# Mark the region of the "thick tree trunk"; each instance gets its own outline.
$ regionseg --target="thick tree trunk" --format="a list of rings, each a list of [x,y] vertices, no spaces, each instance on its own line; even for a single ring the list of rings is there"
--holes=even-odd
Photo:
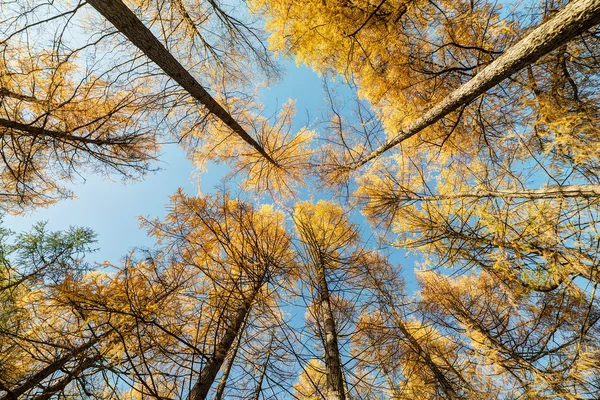
[[[323,342],[325,354],[326,378],[326,392],[327,400],[345,400],[344,383],[342,368],[337,336],[337,331],[334,318],[327,281],[323,264],[317,266],[318,290],[320,314],[324,335]]]
[[[358,161],[346,166],[351,170],[356,169],[379,156],[399,144],[425,129],[449,114],[468,104],[476,98],[499,83],[503,80],[536,61],[544,55],[561,46],[579,34],[600,23],[600,0],[577,0],[568,4],[552,18],[541,25],[505,52],[473,78],[450,94],[439,103],[381,146]]]
[[[110,22],[138,48],[155,63],[172,79],[188,92],[191,96],[202,104],[247,143],[255,149],[266,159],[273,164],[278,165],[266,152],[262,146],[248,134],[245,130],[196,80],[173,56],[153,34],[121,0],[88,0],[89,4],[93,7]]]
[[[482,190],[462,191],[441,195],[421,195],[407,192],[407,193],[400,192],[395,195],[397,201],[436,201],[465,198],[492,198],[515,199],[528,199],[532,200],[541,199],[568,198],[583,198],[600,197],[600,185],[596,184],[583,184],[580,185],[551,186],[537,189],[509,190]]]

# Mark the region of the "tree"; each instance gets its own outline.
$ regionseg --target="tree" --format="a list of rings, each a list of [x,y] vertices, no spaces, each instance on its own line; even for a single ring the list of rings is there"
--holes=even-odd
[[[303,61],[322,71],[330,69],[357,79],[361,94],[380,110],[388,132],[400,131],[376,149],[349,164],[342,159],[339,163],[341,168],[351,171],[378,157],[387,151],[453,113],[458,115],[446,137],[455,131],[467,106],[479,96],[522,69],[600,22],[598,4],[583,1],[569,4],[510,48],[496,50],[497,44],[512,40],[499,33],[511,28],[498,21],[498,10],[487,3],[470,3],[470,9],[460,9],[463,3],[425,4],[421,10],[419,3],[394,3],[383,1],[376,6],[368,2],[344,3],[331,7],[325,3],[313,2],[310,7],[293,5],[288,2],[256,2],[254,6],[267,15],[269,28],[275,33],[272,45],[275,49],[293,52]],[[463,58],[454,53],[456,48],[467,53],[467,65],[456,66],[455,60]],[[441,27],[436,26],[438,19],[428,17],[428,10],[432,15],[440,13]],[[489,21],[483,30],[474,22],[481,19]],[[399,21],[401,29],[394,31],[393,24]],[[465,41],[481,39],[482,43],[472,44]],[[461,12],[467,14],[469,18],[458,18]],[[413,19],[404,27],[404,22],[409,16]],[[462,85],[465,76],[473,78]],[[415,86],[404,82],[419,82]],[[419,112],[421,108],[429,109],[424,113]],[[442,31],[439,35],[429,32]]]
[[[76,179],[85,169],[110,175],[115,172],[128,179],[140,177],[152,170],[161,143],[174,140],[183,143],[192,158],[227,161],[251,174],[250,185],[260,182],[260,187],[273,186],[274,190],[294,186],[288,182],[298,179],[311,132],[302,132],[296,137],[289,136],[289,112],[283,112],[281,131],[269,127],[248,108],[257,106],[230,94],[235,91],[246,91],[251,77],[258,79],[260,74],[276,75],[276,68],[261,42],[261,31],[250,24],[245,24],[225,6],[215,2],[199,3],[191,1],[141,2],[138,8],[139,19],[123,2],[99,2],[93,4],[109,14],[117,6],[116,18],[129,18],[118,26],[133,42],[117,40],[118,31],[85,12],[84,3],[64,4],[52,2],[20,7],[12,3],[6,3],[6,23],[3,29],[3,54],[0,96],[3,107],[0,123],[3,134],[3,208],[11,213],[51,204],[59,199],[73,195],[60,181]],[[210,95],[193,75],[200,76],[219,91],[216,98]],[[148,45],[141,50],[162,69],[157,70],[145,57],[137,54],[134,44],[141,45],[138,38]],[[140,18],[163,27],[159,37],[146,27]],[[201,62],[194,56],[197,50],[204,52],[206,59]],[[183,24],[171,19],[173,13],[183,20]],[[249,58],[258,61],[259,68],[245,60]],[[55,43],[51,49],[46,46],[46,40]],[[76,25],[95,26],[85,30]]]
[[[0,100],[2,107],[0,114],[2,169],[1,179],[2,191],[0,205],[4,211],[17,212],[54,203],[57,199],[72,195],[62,185],[61,180],[71,180],[83,170],[90,170],[106,174],[117,173],[126,178],[138,177],[149,171],[159,149],[153,129],[143,124],[154,100],[142,91],[142,84],[120,87],[88,71],[84,71],[77,65],[75,52],[60,55],[28,46],[16,34],[4,41],[0,80]]]
[[[297,203],[294,212],[294,225],[302,244],[306,268],[313,275],[310,283],[314,292],[313,315],[323,343],[325,371],[325,390],[327,399],[342,399],[346,398],[341,356],[338,342],[339,329],[336,325],[336,320],[334,314],[334,302],[329,288],[331,271],[345,266],[349,261],[348,249],[357,243],[358,235],[356,229],[348,220],[342,208],[335,204],[321,201],[315,204],[305,203]]]
[[[87,3],[2,4],[6,9],[0,78],[0,128],[11,143],[0,147],[6,169],[2,207],[17,213],[61,196],[60,179],[72,179],[84,164],[134,177],[148,170],[165,131],[182,144],[199,168],[211,161],[227,162],[237,183],[256,197],[242,200],[226,190],[195,197],[176,192],[163,219],[142,219],[142,225],[156,241],[154,249],[133,251],[118,264],[90,265],[83,260],[95,238],[91,230],[77,229],[52,235],[42,226],[8,244],[9,231],[0,229],[0,400],[67,398],[171,399],[175,398],[438,399],[594,398],[600,388],[597,307],[600,178],[598,64],[600,8],[599,0],[545,1],[538,6],[518,5],[509,11],[484,0],[377,0],[328,1],[251,0],[252,17],[244,15],[246,8],[213,0],[91,0]],[[331,112],[317,149],[313,144],[314,130],[294,128],[294,102],[287,102],[273,118],[264,117],[256,83],[259,78],[273,79],[278,72],[257,22],[264,16],[272,50],[295,56],[323,74]],[[405,270],[391,262],[388,246],[416,252],[421,262],[412,294],[404,281]],[[328,77],[342,74],[351,91],[354,115],[346,112]],[[322,188],[307,193],[296,190],[314,177],[319,174],[326,184],[346,183],[346,204],[339,191]],[[372,225],[372,235],[359,236],[360,210]],[[277,206],[258,204],[269,195]]]
[[[178,192],[173,198],[173,210],[162,224],[157,222],[150,224],[153,233],[171,252],[177,262],[195,268],[205,281],[207,307],[213,311],[202,310],[201,320],[196,323],[204,329],[211,328],[206,333],[206,344],[209,348],[188,398],[193,399],[204,399],[208,394],[225,360],[232,350],[236,339],[241,340],[242,328],[247,325],[253,309],[259,303],[268,301],[269,285],[292,276],[294,272],[294,254],[291,248],[291,240],[284,227],[282,215],[267,206],[257,210],[249,204],[225,195],[217,197],[189,198]],[[210,319],[205,320],[207,313]]]
[[[456,279],[450,279],[431,272],[419,273],[423,288],[424,301],[438,321],[463,336],[482,359],[478,362],[483,366],[492,366],[510,382],[503,390],[512,390],[514,395],[544,398],[560,396],[567,399],[587,398],[598,389],[597,372],[589,363],[599,355],[594,339],[597,321],[597,311],[585,294],[577,291],[562,290],[551,293],[540,293],[512,288],[508,285],[499,285],[494,278],[486,274],[466,276]],[[552,338],[561,338],[559,343]]]

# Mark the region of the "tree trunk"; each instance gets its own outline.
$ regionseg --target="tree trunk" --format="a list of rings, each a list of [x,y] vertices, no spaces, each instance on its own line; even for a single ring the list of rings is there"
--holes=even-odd
[[[327,400],[345,400],[344,382],[338,344],[336,327],[332,308],[331,304],[329,291],[323,263],[317,266],[319,296],[320,316],[322,320],[324,335],[323,343],[325,352],[326,380],[326,392]]]
[[[27,391],[34,388],[47,378],[51,376],[55,373],[63,369],[70,361],[86,352],[99,342],[103,336],[99,336],[92,339],[88,342],[72,350],[48,365],[40,371],[33,375],[17,387],[12,389],[4,396],[0,400],[16,400]]]
[[[166,74],[183,88],[195,99],[205,106],[209,112],[213,114],[236,133],[240,138],[250,145],[272,164],[277,166],[276,162],[268,155],[262,146],[248,134],[245,130],[197,81],[173,56],[153,34],[121,0],[88,0],[88,3],[100,13],[149,58],[161,68]]]
[[[448,115],[471,102],[476,98],[505,79],[531,64],[547,53],[561,46],[579,34],[600,23],[600,0],[578,0],[568,4],[552,18],[541,25],[505,52],[473,78],[450,94],[415,121],[404,128],[398,134],[378,148],[356,162],[347,165],[347,169],[354,170],[374,159]]]
[[[228,358],[225,366],[225,370],[219,381],[214,399],[217,400],[221,400],[223,396],[227,381],[229,376],[239,348],[241,341],[241,335],[238,335],[238,339],[234,348],[232,355]],[[243,333],[245,326],[245,320],[243,325],[240,329],[240,333]]]
[[[18,122],[0,118],[0,127],[7,128],[13,130],[19,131],[22,136],[37,137],[45,137],[65,142],[74,142],[100,146],[121,146],[133,144],[133,140],[138,139],[135,137],[118,137],[111,139],[89,138],[89,137],[73,135],[71,132],[64,132],[49,130],[48,129]],[[0,136],[18,136],[9,134],[11,133],[2,132]]]
[[[412,334],[406,325],[403,319],[397,311],[392,297],[381,281],[371,277],[375,287],[383,302],[387,307],[392,315],[397,328],[406,340],[408,344],[409,349],[419,357],[434,376],[435,380],[437,381],[445,395],[452,399],[456,399],[461,398],[455,390],[454,387],[437,364],[431,357],[429,353],[424,349],[418,341]],[[458,374],[461,379],[463,378]]]
[[[193,387],[188,396],[188,400],[205,400],[211,387],[215,380],[218,373],[241,330],[250,311],[253,302],[262,285],[257,285],[251,294],[250,298],[245,299],[235,315],[231,323],[226,329],[225,333],[216,347],[214,352],[200,372],[199,377],[196,383]]]
[[[64,390],[69,384],[80,376],[83,372],[92,367],[100,360],[104,357],[99,354],[85,359],[75,368],[57,382],[52,385],[45,388],[42,393],[33,397],[32,400],[48,400],[54,395]]]
[[[267,369],[270,360],[271,354],[271,350],[274,338],[274,334],[271,334],[270,341],[267,348],[267,355],[260,372],[260,376],[255,389],[253,400],[259,400],[262,390],[262,386]]]
[[[398,201],[436,201],[465,198],[475,198],[473,199],[486,198],[519,199],[528,199],[532,200],[541,199],[568,198],[583,198],[600,197],[600,185],[596,184],[583,184],[579,185],[551,186],[537,189],[509,190],[482,190],[462,191],[441,195],[425,195],[415,194],[411,192],[394,194]]]

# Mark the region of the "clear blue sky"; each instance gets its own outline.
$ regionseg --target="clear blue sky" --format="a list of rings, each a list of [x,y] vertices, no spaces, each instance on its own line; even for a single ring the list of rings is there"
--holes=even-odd
[[[228,170],[223,166],[212,166],[198,178],[196,169],[177,145],[169,145],[164,148],[159,164],[160,170],[147,176],[143,180],[124,184],[120,180],[112,181],[90,174],[85,176],[86,180],[67,185],[78,197],[73,200],[64,200],[48,208],[20,216],[4,216],[4,222],[6,227],[18,233],[26,231],[37,221],[47,221],[49,231],[66,230],[71,226],[83,226],[93,228],[97,234],[97,251],[87,258],[92,262],[109,261],[115,265],[134,247],[151,247],[153,242],[139,226],[138,217],[163,217],[170,196],[181,186],[187,194],[210,193],[218,186],[222,186],[222,181]],[[284,61],[286,70],[281,81],[270,88],[263,90],[262,97],[266,108],[265,115],[274,115],[279,107],[291,98],[295,100],[297,111],[294,128],[298,129],[308,123],[315,123],[315,119],[323,115],[325,104],[321,77],[307,67],[297,67],[294,62]],[[413,272],[415,258],[405,259],[404,251],[399,251],[392,258],[392,262],[400,262],[403,266],[409,288],[415,289]],[[352,220],[361,224],[361,230],[365,239],[369,238],[371,230],[360,215],[355,215]]]
[[[223,167],[211,168],[200,177],[199,188],[196,169],[176,145],[169,145],[163,149],[163,155],[159,164],[160,171],[149,174],[144,180],[125,184],[118,180],[113,182],[91,174],[85,176],[86,181],[68,185],[78,197],[74,200],[64,200],[46,209],[40,209],[22,216],[4,216],[4,223],[10,229],[16,232],[27,231],[37,221],[48,221],[48,229],[55,231],[66,229],[70,226],[85,226],[94,229],[98,235],[97,252],[91,256],[91,260],[100,262],[107,260],[116,263],[130,250],[135,247],[152,245],[152,241],[139,226],[138,216],[160,217],[165,214],[165,206],[168,202],[168,197],[181,187],[189,194],[197,194],[199,189],[205,193],[210,192],[220,184],[227,170]],[[297,68],[293,62],[284,62],[287,72],[278,84],[269,89],[265,89],[263,94],[267,115],[275,114],[276,108],[292,98],[297,101],[299,126],[306,123],[306,111],[315,117],[324,104],[320,77],[307,68]]]

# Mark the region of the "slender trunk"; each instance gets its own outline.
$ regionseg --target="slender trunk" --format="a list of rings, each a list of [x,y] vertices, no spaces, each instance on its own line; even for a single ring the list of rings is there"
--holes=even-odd
[[[327,396],[327,400],[345,400],[344,383],[336,329],[335,323],[325,271],[323,263],[317,266],[317,271],[320,308],[320,316],[323,320],[324,341],[326,374]]]
[[[372,160],[435,123],[449,114],[470,103],[479,96],[495,86],[505,79],[536,61],[542,56],[563,45],[573,38],[600,23],[600,0],[576,0],[568,4],[552,18],[538,27],[528,35],[506,51],[499,57],[468,82],[451,93],[436,105],[381,146],[358,161],[347,165],[347,169],[354,170]]]
[[[428,351],[424,349],[416,338],[412,334],[406,325],[403,318],[396,309],[392,296],[384,286],[384,283],[372,276],[370,277],[386,308],[390,310],[397,328],[406,340],[409,348],[413,352],[418,356],[434,376],[435,380],[437,381],[445,395],[452,399],[456,399],[461,398],[438,364],[432,358]],[[462,380],[466,387],[470,386],[462,377],[456,370],[458,378]]]
[[[270,360],[271,354],[271,350],[274,338],[274,336],[272,333],[268,347],[267,355],[260,372],[260,376],[256,386],[253,398],[253,400],[259,400],[260,395],[262,391],[262,386],[267,369]]]
[[[48,400],[54,395],[64,390],[66,386],[79,377],[83,372],[92,367],[100,360],[104,357],[99,354],[94,356],[89,357],[84,360],[75,368],[57,382],[52,385],[45,388],[42,393],[33,397],[32,400]]]
[[[217,376],[219,371],[239,334],[244,323],[251,309],[252,304],[262,285],[256,285],[249,298],[244,299],[241,306],[237,311],[229,326],[227,327],[224,335],[216,346],[214,352],[200,372],[199,377],[188,396],[188,400],[205,400],[209,391]]]
[[[51,376],[55,373],[61,370],[73,359],[83,354],[90,349],[97,343],[99,342],[102,336],[99,336],[92,339],[88,342],[72,350],[51,363],[41,370],[30,377],[24,382],[17,387],[10,389],[7,394],[3,396],[0,400],[16,400],[25,393],[38,385],[47,378]]]
[[[0,119],[0,127],[2,127],[18,131],[24,136],[35,137],[46,137],[59,140],[66,142],[76,142],[94,145],[110,145],[120,146],[130,144],[132,142],[131,138],[100,139],[74,135],[70,132],[63,132],[51,130],[1,118]],[[0,136],[14,136],[7,132],[1,132]]]
[[[175,81],[195,99],[206,107],[209,112],[213,114],[232,130],[243,140],[250,145],[272,164],[277,166],[276,162],[269,156],[261,145],[247,133],[243,127],[221,106],[173,56],[153,34],[121,0],[88,0],[88,3],[100,13],[149,58],[161,68],[169,77]]]
[[[225,370],[220,379],[219,383],[217,387],[215,396],[214,400],[221,400],[223,396],[227,381],[229,377],[232,367],[237,355],[237,353],[241,343],[241,335],[242,334],[238,335],[238,339],[231,355],[226,361],[225,366]],[[245,325],[246,321],[245,320],[243,325],[240,329],[240,333],[243,333],[245,329]]]

